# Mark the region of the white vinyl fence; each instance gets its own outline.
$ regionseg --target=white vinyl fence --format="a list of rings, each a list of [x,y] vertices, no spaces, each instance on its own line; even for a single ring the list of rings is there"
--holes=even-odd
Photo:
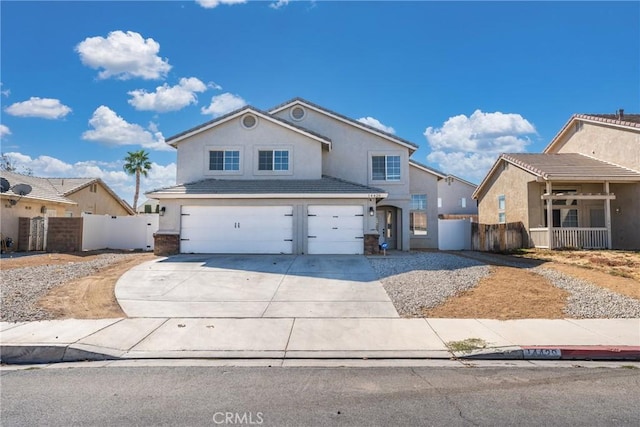
[[[135,216],[116,216],[83,214],[83,225],[82,250],[112,249],[135,250],[153,251],[154,247],[154,243],[153,234],[159,229],[159,216],[156,214],[143,214]]]
[[[448,220],[438,219],[438,250],[471,250],[471,221],[467,219],[461,219],[459,220],[447,219]]]

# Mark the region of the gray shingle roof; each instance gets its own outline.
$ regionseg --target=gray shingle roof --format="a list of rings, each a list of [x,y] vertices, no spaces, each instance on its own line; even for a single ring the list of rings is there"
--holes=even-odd
[[[215,125],[217,123],[221,123],[239,113],[245,111],[249,112],[250,111],[260,115],[262,115],[282,124],[292,127],[302,132],[315,136],[315,137],[325,141],[329,144],[331,143],[331,139],[325,136],[280,118],[272,115],[267,112],[263,111],[252,106],[246,105],[229,113],[206,122],[184,131],[165,139],[165,142],[171,145],[173,141],[180,138],[185,135],[192,133],[201,129],[208,128]]]
[[[300,97],[297,97],[278,105],[270,109],[269,112],[272,113],[277,111],[288,105],[292,104],[296,102],[300,102],[340,118],[357,126],[360,126],[381,134],[417,149],[421,148],[418,145],[412,142],[372,126],[358,121],[354,119],[323,107]]]
[[[69,199],[54,186],[48,178],[41,178],[25,175],[2,170],[4,171],[0,171],[0,176],[8,180],[11,186],[18,184],[27,184],[32,187],[32,191],[28,195],[24,196],[27,199],[31,199],[48,201],[67,204],[78,204],[72,200]],[[20,197],[19,195],[10,190],[6,193],[2,194],[13,197]]]
[[[640,172],[636,171],[576,153],[542,154],[535,153],[527,154],[518,153],[520,154],[503,154],[502,158],[530,172],[547,180],[560,179],[574,179],[586,180],[593,179],[602,180],[629,179],[634,180],[634,178],[640,181]]]
[[[225,179],[208,179],[156,190],[146,193],[148,197],[167,195],[197,195],[244,194],[248,195],[281,194],[359,194],[386,193],[385,190],[380,189],[325,176],[316,180],[280,179],[241,180]]]

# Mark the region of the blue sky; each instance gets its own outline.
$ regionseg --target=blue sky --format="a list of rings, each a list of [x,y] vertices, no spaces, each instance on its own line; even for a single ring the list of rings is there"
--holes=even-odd
[[[167,138],[247,103],[265,110],[298,96],[340,113],[386,129],[421,146],[412,158],[478,183],[500,152],[540,152],[574,113],[640,112],[640,2],[429,2],[223,1],[197,1],[127,2],[1,2],[1,120],[2,150],[20,170],[30,170],[35,176],[100,177],[131,204],[135,180],[122,172],[122,160],[130,150],[147,149],[154,166],[150,177],[142,182],[142,191],[175,184],[175,151],[162,142]]]

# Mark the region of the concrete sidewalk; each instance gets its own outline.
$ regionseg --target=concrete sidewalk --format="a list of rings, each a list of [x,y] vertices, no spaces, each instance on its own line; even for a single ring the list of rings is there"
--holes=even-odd
[[[75,319],[19,323],[0,322],[1,362],[6,363],[49,363],[61,361],[202,358],[236,359],[249,358],[292,359],[359,359],[458,358],[513,359],[640,360],[640,319],[615,319],[555,320],[535,319],[503,321],[480,319],[325,318],[130,318],[124,319],[79,320]]]

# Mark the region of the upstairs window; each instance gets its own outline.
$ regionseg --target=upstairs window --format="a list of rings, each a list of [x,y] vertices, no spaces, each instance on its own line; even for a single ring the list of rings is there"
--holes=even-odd
[[[400,156],[372,156],[372,180],[397,181],[401,180]]]
[[[216,171],[239,171],[240,157],[239,151],[231,150],[209,151],[209,170]]]
[[[260,150],[258,156],[258,171],[289,171],[289,150]]]

